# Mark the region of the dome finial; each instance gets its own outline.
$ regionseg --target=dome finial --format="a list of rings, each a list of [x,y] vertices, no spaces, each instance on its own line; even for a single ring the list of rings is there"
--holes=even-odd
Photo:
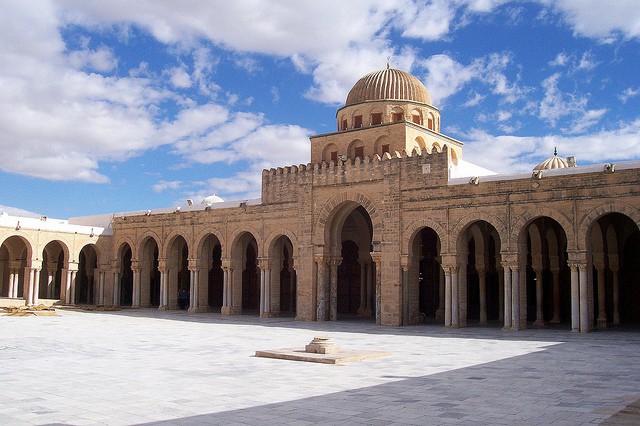
[[[387,56],[387,63],[386,65],[387,69],[390,69],[390,56]]]
[[[557,156],[557,147],[554,147],[554,156]]]

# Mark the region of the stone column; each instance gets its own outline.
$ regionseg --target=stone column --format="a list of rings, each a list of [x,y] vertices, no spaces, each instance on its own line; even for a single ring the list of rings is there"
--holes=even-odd
[[[570,261],[568,264],[570,268],[571,278],[571,331],[575,332],[579,332],[580,328],[580,301],[579,278],[578,265],[576,262]]]
[[[327,320],[327,292],[328,288],[326,280],[326,261],[324,255],[320,254],[315,256],[315,261],[317,265],[317,277],[316,281],[317,289],[317,310],[316,317],[318,321],[323,321]]]
[[[199,312],[199,268],[196,266],[192,266],[189,270],[190,274],[190,302],[188,312]]]
[[[401,258],[402,280],[402,305],[401,309],[402,315],[402,325],[410,325],[409,312],[409,256],[403,255]]]
[[[580,332],[586,332],[590,331],[589,318],[588,291],[587,266],[586,262],[578,264],[579,274],[580,304]]]
[[[438,272],[439,270],[438,279],[439,290],[438,294],[439,298],[438,303],[438,307],[435,313],[435,318],[440,321],[444,320],[445,302],[445,274],[443,269],[440,263],[438,263]]]
[[[270,279],[271,271],[268,257],[259,259],[260,277],[260,317],[269,317],[271,313],[270,301],[271,295],[271,290]]]
[[[158,258],[158,270],[160,273],[159,305],[158,308],[160,310],[168,310],[168,278],[169,274],[167,262],[166,258]]]
[[[382,261],[382,256],[380,252],[372,252],[371,255],[373,262],[375,265],[375,312],[376,324],[381,325],[381,283]]]
[[[451,267],[451,328],[459,328],[459,305],[458,272],[458,267]]]
[[[330,294],[329,299],[330,321],[337,321],[337,291],[338,271],[338,267],[342,261],[342,257],[333,257],[330,262]]]
[[[15,269],[10,269],[9,281],[8,298],[15,298],[17,294],[16,277],[17,273]]]
[[[597,328],[606,328],[607,324],[606,307],[606,294],[605,285],[606,283],[604,255],[602,254],[596,259],[594,259],[594,265],[596,269],[597,273],[598,285],[598,307]]]
[[[132,288],[133,286],[132,297],[132,308],[140,308],[141,279],[141,275],[142,269],[140,264],[136,261],[132,261],[132,267],[131,267],[133,275],[133,283]]]
[[[222,261],[223,275],[223,305],[221,309],[221,314],[227,316],[235,314],[233,307],[233,269],[231,266],[231,259],[225,259]]]
[[[510,264],[506,262],[502,262],[503,271],[504,295],[504,299],[503,303],[504,307],[503,322],[504,320],[503,330],[510,330],[512,326],[512,277]]]
[[[496,267],[498,278],[498,318],[499,322],[504,322],[504,298],[505,300],[504,291],[504,270],[496,265]]]
[[[519,265],[510,265],[512,280],[511,278],[512,290],[512,295],[512,329],[516,331],[520,329],[520,286],[519,269]]]
[[[543,303],[543,272],[541,267],[537,267],[534,271],[536,278],[536,319],[534,322],[534,326],[544,326]]]
[[[39,300],[39,288],[40,276],[41,268],[32,268],[31,273],[32,279],[29,293],[30,299],[28,303],[32,305],[37,305]]]
[[[446,267],[443,268],[445,276],[445,313],[444,317],[445,319],[444,323],[445,327],[451,327],[452,323],[452,291],[451,268]]]
[[[114,281],[113,284],[113,305],[115,306],[119,306],[120,304],[120,273],[118,272],[113,272]]]
[[[477,270],[479,278],[479,292],[480,302],[479,300],[480,308],[480,316],[479,321],[480,325],[487,325],[487,320],[486,297],[487,299],[486,292],[486,269],[483,267],[479,267]]]
[[[105,303],[105,299],[104,295],[105,291],[105,279],[106,271],[100,269],[99,274],[99,280],[98,297],[97,304],[100,305],[104,305]]]

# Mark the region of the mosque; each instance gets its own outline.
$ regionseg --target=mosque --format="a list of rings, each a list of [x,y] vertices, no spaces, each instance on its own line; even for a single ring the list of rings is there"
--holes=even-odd
[[[550,327],[579,332],[622,325],[639,327],[640,310],[640,161],[577,166],[574,158],[551,157],[529,173],[502,176],[463,160],[463,143],[440,132],[441,115],[423,84],[414,75],[388,67],[357,80],[336,116],[336,131],[311,137],[310,163],[263,170],[261,199],[230,202],[214,196],[176,208],[138,211],[59,220],[0,206],[0,305],[100,305],[127,308],[181,309],[221,315],[290,316],[303,321],[332,321],[359,318],[390,326],[430,323],[447,327],[498,326],[514,331],[530,327]]]

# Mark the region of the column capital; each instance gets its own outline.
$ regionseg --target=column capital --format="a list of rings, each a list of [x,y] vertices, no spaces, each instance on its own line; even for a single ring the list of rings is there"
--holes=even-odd
[[[258,268],[262,270],[266,271],[271,269],[270,260],[268,257],[260,257],[257,259],[258,263]]]
[[[405,271],[409,269],[410,263],[409,261],[411,256],[404,254],[400,256],[400,264],[403,270],[405,270]]]
[[[375,251],[370,253],[373,263],[374,261],[377,265],[378,264],[381,262],[382,258],[382,253],[378,251]]]
[[[320,253],[321,254],[315,254],[314,257],[314,262],[318,264],[319,265],[325,264],[326,263],[328,259],[327,258],[324,254]]]
[[[338,266],[342,263],[343,259],[342,257],[338,256],[334,256],[329,259],[329,262],[332,267],[333,266],[337,267]]]

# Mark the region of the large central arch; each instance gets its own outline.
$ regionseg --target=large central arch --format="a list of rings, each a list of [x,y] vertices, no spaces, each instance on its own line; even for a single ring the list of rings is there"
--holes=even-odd
[[[323,260],[319,265],[317,285],[318,303],[318,320],[334,320],[358,317],[363,318],[376,318],[377,309],[375,280],[376,272],[372,256],[376,228],[370,212],[378,213],[368,199],[368,210],[364,205],[352,200],[345,200],[335,206],[326,219],[324,230],[324,247]]]

